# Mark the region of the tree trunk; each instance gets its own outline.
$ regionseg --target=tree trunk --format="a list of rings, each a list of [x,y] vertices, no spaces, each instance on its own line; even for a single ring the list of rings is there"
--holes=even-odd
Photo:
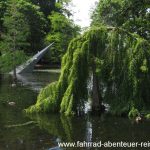
[[[96,68],[94,64],[92,69],[93,75],[93,82],[92,97],[92,113],[95,113],[93,114],[97,113],[101,113],[102,112],[101,107],[102,109],[102,97],[100,91],[99,82],[98,78],[96,74]]]
[[[13,72],[13,82],[16,83],[17,81],[17,76],[16,71],[16,67],[14,67]]]

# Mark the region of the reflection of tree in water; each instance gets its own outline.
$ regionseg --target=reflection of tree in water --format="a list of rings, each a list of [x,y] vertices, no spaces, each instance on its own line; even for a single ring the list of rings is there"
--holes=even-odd
[[[86,125],[86,141],[88,142],[92,142],[92,123],[89,117],[88,117]]]
[[[73,133],[73,128],[72,119],[68,117],[62,116],[61,117],[61,122],[65,133],[67,138],[66,138],[69,142],[73,142],[73,135],[72,137]]]
[[[35,116],[31,116],[32,119],[36,121],[41,129],[45,129],[50,134],[54,137],[55,137],[56,144],[56,146],[58,141],[61,142],[74,142],[79,141],[84,142],[82,141],[91,142],[98,142],[100,141],[105,142],[110,141],[114,142],[123,141],[140,141],[141,137],[144,138],[141,140],[146,141],[145,140],[150,138],[150,136],[145,133],[150,132],[149,123],[144,122],[140,125],[134,124],[132,124],[130,120],[126,118],[124,118],[104,116],[99,117],[99,116],[95,117],[91,116],[87,117],[74,117],[72,118],[61,115],[37,115]],[[90,148],[80,148],[83,149],[92,149]]]
[[[86,120],[83,118],[72,118],[61,115],[31,115],[29,117],[36,121],[41,129],[45,129],[49,132],[48,133],[53,135],[60,139],[61,141],[72,142],[80,140],[86,140],[85,134],[86,130]]]

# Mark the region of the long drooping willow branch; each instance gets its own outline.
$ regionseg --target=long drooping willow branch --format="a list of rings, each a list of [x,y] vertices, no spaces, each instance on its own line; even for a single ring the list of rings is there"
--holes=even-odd
[[[88,100],[87,82],[93,63],[96,67],[95,72],[99,80],[102,85],[99,92],[101,92],[103,96],[104,101],[110,104],[113,111],[112,112],[117,114],[127,112],[131,109],[132,105],[141,109],[147,106],[147,103],[150,103],[150,47],[147,41],[133,34],[128,32],[121,29],[110,27],[94,27],[79,37],[72,40],[69,46],[67,51],[62,60],[61,73],[59,80],[57,82],[49,84],[48,86],[41,90],[36,104],[30,107],[26,111],[27,113],[42,112],[59,112],[64,113],[67,115],[76,114],[78,110],[82,110],[84,106],[84,101]]]

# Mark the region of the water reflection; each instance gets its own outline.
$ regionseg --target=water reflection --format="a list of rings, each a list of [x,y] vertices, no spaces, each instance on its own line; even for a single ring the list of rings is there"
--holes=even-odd
[[[41,130],[42,129],[43,129],[49,133],[50,135],[55,137],[55,146],[57,146],[57,142],[75,142],[79,141],[84,142],[82,141],[91,142],[98,142],[100,141],[105,142],[109,141],[114,142],[126,141],[130,142],[134,142],[147,141],[150,137],[147,133],[150,133],[150,127],[149,129],[150,122],[146,122],[142,124],[133,124],[130,120],[123,118],[119,118],[106,116],[98,117],[92,117],[76,118],[78,117],[69,118],[64,116],[54,115],[37,115],[35,116],[30,116],[31,119],[36,121]],[[89,149],[87,148],[81,148],[84,149]],[[69,148],[72,149],[74,148]],[[103,149],[105,148],[100,148]],[[122,148],[117,148],[120,149]]]
[[[53,82],[57,80],[59,76],[59,73],[52,73],[44,72],[46,73],[40,72],[32,72],[34,73],[18,74],[17,73],[17,78],[21,83],[24,86],[26,86],[34,91],[35,91],[39,92],[41,88],[45,87],[47,85],[51,82]]]
[[[150,122],[144,122],[140,124],[135,124],[126,118],[121,118],[109,116],[105,114],[100,117],[98,116],[95,117],[86,115],[85,117],[66,117],[62,115],[55,115],[51,114],[45,115],[39,115],[25,116],[21,111],[36,102],[37,92],[32,88],[30,86],[36,87],[38,85],[42,87],[55,79],[56,81],[59,74],[47,74],[37,73],[27,77],[28,81],[26,80],[22,83],[29,83],[26,85],[21,85],[14,88],[10,86],[12,81],[11,77],[7,76],[3,76],[0,82],[0,150],[48,150],[59,145],[57,143],[61,141],[64,142],[74,142],[78,141],[95,142],[103,141],[101,142],[112,141],[136,141],[134,142],[140,141],[147,142],[150,137]],[[6,128],[5,125],[21,124],[32,120],[37,122],[37,124],[32,124],[27,126],[12,128]],[[17,106],[13,107],[7,105],[7,101],[15,101],[16,105]],[[84,149],[91,149],[89,148],[77,148],[77,150]],[[72,150],[74,148],[67,148],[67,150],[70,149]],[[121,147],[116,149],[122,149]],[[97,148],[93,148],[94,150]]]
[[[85,136],[85,132],[86,130],[85,125],[86,127],[86,122],[85,118],[73,118],[67,117],[63,115],[31,115],[33,116],[29,116],[32,120],[36,121],[41,129],[45,129],[47,132],[57,138],[56,143],[57,145],[57,141],[61,141],[72,142],[83,139],[83,137],[85,141],[86,140],[84,136]]]
[[[18,84],[17,86],[13,87],[11,86],[12,82],[12,80],[11,76],[7,75],[3,75],[1,76],[0,85],[0,150],[40,150],[44,149],[45,150],[54,145],[53,141],[53,137],[48,134],[42,130],[40,130],[38,126],[34,125],[30,125],[21,127],[10,128],[6,128],[7,125],[20,124],[30,121],[30,118],[26,117],[22,112],[22,110],[28,107],[36,102],[37,96],[37,92],[31,88],[30,87],[32,79],[36,84],[33,84],[35,88],[38,84],[41,87],[43,87],[47,84],[48,84],[54,80],[53,76],[57,77],[54,79],[57,80],[58,74],[51,75],[50,73],[45,75],[45,73],[38,73],[36,74],[32,74],[25,77],[29,80],[26,80],[27,84]],[[11,106],[7,104],[11,101],[15,102],[16,106]],[[43,79],[43,82],[40,81]]]

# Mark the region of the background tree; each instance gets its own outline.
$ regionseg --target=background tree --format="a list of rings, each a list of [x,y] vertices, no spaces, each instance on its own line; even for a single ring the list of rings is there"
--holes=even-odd
[[[45,30],[46,26],[47,25],[46,20],[43,13],[40,11],[40,7],[24,0],[20,1],[18,1],[18,8],[21,13],[25,16],[26,24],[28,24],[29,28],[30,36],[28,36],[27,41],[30,45],[26,51],[29,55],[33,55],[34,54],[40,50],[45,46],[44,43],[44,38],[46,34]]]
[[[73,23],[73,21],[68,18],[64,15],[58,12],[53,12],[49,17],[49,18],[51,25],[51,30],[47,36],[46,37],[46,42],[50,43],[54,42],[55,43],[52,49],[51,48],[50,57],[50,61],[59,63],[61,60],[62,56],[63,56],[67,49],[68,45],[72,38],[77,37],[75,36],[79,35],[80,28]]]
[[[42,0],[29,0],[27,1],[31,4],[32,2],[32,10],[30,7],[30,10],[26,10],[26,15],[28,18],[31,29],[31,33],[30,40],[28,41],[32,41],[31,46],[32,51],[37,51],[43,47],[44,45],[44,40],[46,35],[52,32],[53,35],[53,25],[50,19],[49,19],[52,14],[53,17],[53,13],[51,12],[58,12],[63,16],[61,17],[65,16],[63,15],[67,9],[65,9],[65,5],[67,5],[69,1],[63,0],[59,2],[60,1],[52,0],[46,0],[48,1]],[[26,6],[22,5],[24,7],[20,8],[23,10],[25,7]],[[67,19],[68,18],[64,19],[67,20]],[[34,5],[34,10],[33,8]]]
[[[122,27],[133,33],[133,32],[138,34],[142,37],[146,39],[150,40],[150,21],[149,23],[150,17],[150,4],[149,0],[126,0],[120,1],[122,0],[100,0],[97,5],[96,9],[93,11],[92,18],[92,25],[103,24],[110,26],[118,27]]]
[[[24,26],[28,25],[28,29],[29,33],[27,37],[25,37],[26,41],[24,42],[29,43],[29,44],[24,47],[23,50],[24,51],[26,55],[31,56],[36,53],[43,48],[48,44],[55,41],[55,47],[51,50],[50,54],[45,57],[47,63],[52,62],[56,63],[54,62],[60,63],[60,60],[62,56],[65,52],[67,48],[69,41],[79,33],[79,27],[74,25],[72,21],[68,18],[71,14],[67,8],[66,6],[69,2],[69,0],[63,0],[59,1],[51,0],[44,1],[46,0],[18,0],[20,1],[16,1],[16,7],[17,11],[23,15],[25,24],[22,24],[22,27],[25,28]],[[0,32],[4,34],[4,35],[8,33],[5,29],[4,24],[4,16],[8,14],[9,13],[10,15],[9,9],[6,8],[11,6],[9,1],[11,0],[7,0],[3,1],[0,1],[0,9],[1,13],[0,20]],[[56,26],[57,22],[59,22],[61,26]]]
[[[4,17],[4,23],[3,23],[5,30],[5,34],[2,35],[3,40],[1,43],[1,51],[2,55],[0,61],[1,68],[2,68],[5,70],[9,70],[9,71],[13,68],[14,79],[15,77],[16,79],[16,65],[17,65],[22,62],[25,58],[25,55],[23,51],[20,51],[25,49],[25,47],[29,44],[26,42],[29,34],[29,27],[27,23],[26,22],[25,16],[21,13],[19,11],[17,7],[17,0],[10,0],[8,5],[7,10]]]

